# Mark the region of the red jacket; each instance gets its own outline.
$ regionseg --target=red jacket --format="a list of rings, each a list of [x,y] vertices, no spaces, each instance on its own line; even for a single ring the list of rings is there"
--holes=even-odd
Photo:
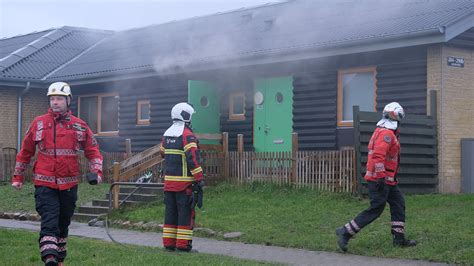
[[[190,186],[193,181],[200,181],[203,177],[202,169],[199,162],[200,160],[200,154],[198,148],[198,141],[193,133],[189,128],[185,126],[182,136],[176,137],[164,136],[160,149],[165,159],[165,178],[164,191],[183,191]]]
[[[82,147],[85,156],[89,161],[90,172],[98,173],[102,177],[102,168],[103,158],[100,153],[98,144],[93,135],[93,133],[84,121],[72,115],[70,111],[64,115],[54,114],[50,108],[48,113],[44,115],[36,117],[30,126],[23,141],[21,149],[16,158],[16,162],[14,176],[12,182],[23,182],[24,178],[24,173],[31,158],[35,153],[37,146],[38,148],[37,159],[33,167],[33,178],[35,186],[45,186],[56,189],[65,190],[77,185],[79,180],[79,166],[77,153]]]
[[[375,181],[380,178],[385,178],[388,185],[395,185],[398,183],[396,176],[399,168],[400,156],[400,144],[398,138],[393,130],[377,127],[370,140],[368,147],[368,152],[367,171],[364,178],[368,181]]]

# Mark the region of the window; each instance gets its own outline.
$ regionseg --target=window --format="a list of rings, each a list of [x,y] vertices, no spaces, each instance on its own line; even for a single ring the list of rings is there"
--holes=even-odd
[[[200,103],[203,108],[204,106],[204,108],[209,106],[209,100],[207,96],[202,96],[200,100]]]
[[[344,70],[340,70],[338,73],[338,104],[337,117],[338,119],[337,126],[353,126],[353,106],[358,105],[361,111],[376,111],[376,72],[375,67],[368,67],[366,68],[360,68]]]
[[[118,132],[118,109],[119,99],[118,95],[112,94],[105,94],[103,95],[94,95],[80,96],[78,102],[78,111],[79,117],[87,123],[93,132],[99,135],[116,135]]]
[[[243,92],[239,92],[241,93],[234,93],[230,95],[229,100],[229,120],[245,120],[245,96]]]
[[[150,123],[150,101],[148,100],[141,100],[137,102],[137,124],[140,125],[149,125]]]
[[[80,97],[79,100],[79,117],[86,122],[91,129],[94,133],[97,133],[97,124],[98,118],[97,114],[98,102],[98,97],[94,96],[90,96],[92,97]]]

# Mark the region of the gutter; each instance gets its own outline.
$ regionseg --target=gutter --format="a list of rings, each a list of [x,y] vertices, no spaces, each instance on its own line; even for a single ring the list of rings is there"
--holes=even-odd
[[[18,129],[17,136],[17,152],[19,152],[21,147],[22,125],[22,109],[23,95],[25,95],[30,89],[30,82],[27,82],[25,88],[19,93],[18,102],[18,106],[17,129]]]

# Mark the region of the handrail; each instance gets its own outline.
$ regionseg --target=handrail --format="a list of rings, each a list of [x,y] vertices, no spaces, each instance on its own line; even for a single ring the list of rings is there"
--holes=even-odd
[[[164,183],[146,183],[126,182],[113,182],[110,187],[109,190],[108,198],[109,202],[109,207],[108,211],[109,215],[112,210],[112,209],[116,209],[125,202],[125,199],[121,202],[112,199],[113,191],[114,187],[123,185],[124,186],[136,186],[137,188],[148,187],[164,187]]]
[[[121,162],[120,163],[120,167],[123,168],[129,167],[131,165],[140,161],[144,158],[151,156],[159,152],[161,144],[158,144],[141,152],[126,159]]]

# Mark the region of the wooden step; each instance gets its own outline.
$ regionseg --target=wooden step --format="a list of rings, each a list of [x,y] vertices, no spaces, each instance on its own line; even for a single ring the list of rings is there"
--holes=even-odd
[[[92,205],[95,206],[109,207],[109,200],[107,199],[97,199],[92,201]],[[142,203],[138,201],[134,201],[128,200],[121,205],[123,206],[130,206],[135,205],[140,203]]]
[[[89,214],[105,214],[107,213],[109,209],[108,207],[98,206],[82,206],[78,208],[78,212],[80,213]]]
[[[98,217],[99,217],[99,214],[92,214],[76,212],[73,216],[72,219],[72,220],[80,222],[89,222],[89,221]]]
[[[150,195],[150,194],[154,195],[158,195],[163,194],[163,188],[147,187],[142,187],[138,189],[134,194],[146,194]],[[122,186],[124,187],[120,187],[120,193],[126,193],[128,194],[132,192],[137,188],[133,187],[128,187]]]
[[[162,196],[145,194],[134,194],[129,197],[129,193],[119,193],[119,200],[122,200],[128,197],[128,200],[132,201],[147,202],[155,201],[163,198]],[[109,194],[107,192],[106,197],[107,200],[109,198]]]

